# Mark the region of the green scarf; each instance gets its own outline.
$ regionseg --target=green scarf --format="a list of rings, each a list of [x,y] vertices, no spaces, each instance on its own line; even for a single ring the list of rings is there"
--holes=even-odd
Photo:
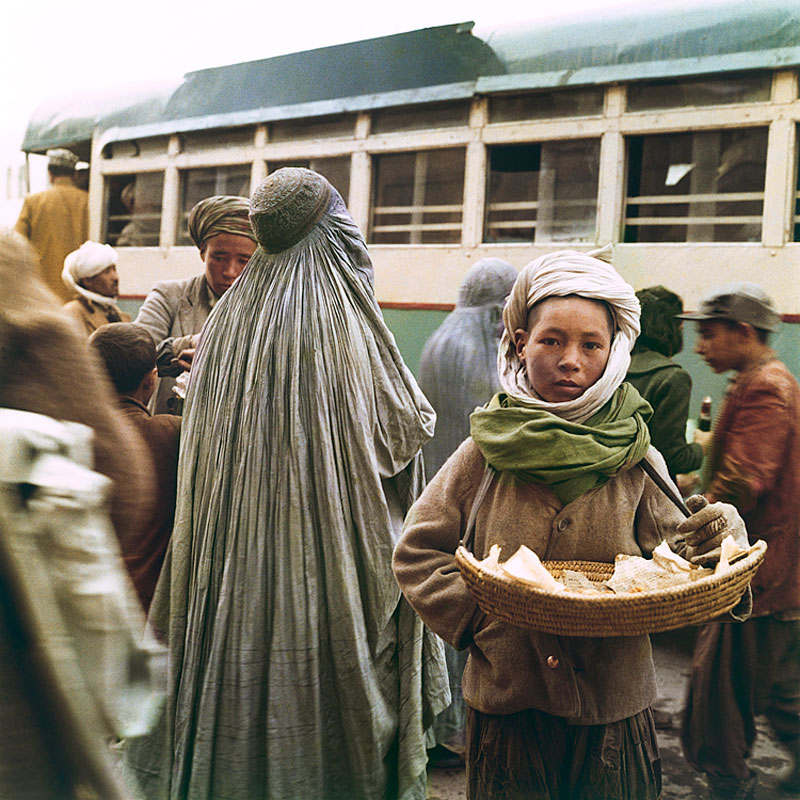
[[[591,417],[582,423],[567,421],[547,411],[526,407],[503,392],[496,394],[486,407],[475,410],[470,417],[471,435],[489,464],[498,471],[511,471],[523,481],[546,483],[565,505],[592,488],[602,485],[613,475],[639,462],[644,456],[650,444],[650,436],[646,423],[652,414],[652,408],[629,383],[622,383],[608,402]]]

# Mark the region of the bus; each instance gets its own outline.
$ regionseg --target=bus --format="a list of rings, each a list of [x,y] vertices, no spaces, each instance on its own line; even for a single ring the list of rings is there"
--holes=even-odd
[[[187,213],[198,200],[212,194],[248,195],[269,172],[284,166],[307,166],[323,174],[336,186],[365,236],[374,261],[376,296],[410,366],[415,370],[423,343],[453,306],[462,276],[482,256],[500,257],[520,268],[539,255],[560,248],[591,250],[610,244],[616,268],[636,289],[661,283],[681,295],[690,310],[713,287],[736,280],[756,281],[776,300],[783,322],[775,347],[795,374],[800,373],[800,185],[798,181],[800,7],[795,0],[764,0],[668,11],[642,9],[568,21],[483,27],[463,22],[188,73],[184,78],[146,91],[55,98],[41,105],[29,124],[21,150],[38,155],[55,146],[68,147],[89,164],[90,236],[118,248],[122,305],[133,313],[156,280],[194,276],[202,266],[187,234]],[[695,409],[706,394],[721,398],[725,383],[690,352],[694,332],[687,329],[685,350],[677,359],[693,375]]]

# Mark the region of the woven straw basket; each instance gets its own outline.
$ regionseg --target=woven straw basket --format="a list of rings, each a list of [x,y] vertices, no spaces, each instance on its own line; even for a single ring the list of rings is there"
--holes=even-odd
[[[510,624],[556,635],[594,637],[631,636],[670,630],[705,622],[730,610],[736,605],[763,559],[768,545],[760,539],[750,549],[749,554],[733,564],[729,570],[719,575],[713,574],[679,586],[644,592],[623,594],[600,594],[556,593],[534,588],[515,578],[483,569],[474,555],[461,545],[454,556],[464,580],[482,610]],[[615,565],[608,563],[577,561],[545,561],[544,566],[557,579],[565,569],[583,572],[592,582],[599,583],[611,577]]]

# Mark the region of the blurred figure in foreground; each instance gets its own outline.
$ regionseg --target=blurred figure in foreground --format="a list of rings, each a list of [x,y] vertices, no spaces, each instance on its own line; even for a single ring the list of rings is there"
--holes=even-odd
[[[189,213],[189,233],[198,249],[205,268],[204,273],[189,279],[160,281],[150,291],[134,321],[148,330],[156,345],[159,380],[152,409],[156,414],[174,411],[177,406],[173,398],[174,381],[189,365],[181,359],[182,352],[196,348],[198,335],[212,308],[239,276],[255,250],[256,244],[248,217],[249,202],[246,198],[233,196],[214,196],[201,200]]]
[[[120,323],[101,326],[90,336],[89,343],[99,355],[118,394],[118,401],[127,418],[136,428],[147,445],[154,465],[155,499],[151,513],[143,522],[140,535],[131,549],[124,553],[125,562],[145,611],[149,608],[172,531],[176,499],[177,468],[181,418],[167,414],[152,415],[147,407],[157,382],[155,345],[146,330],[132,323]]]
[[[641,306],[641,331],[635,343],[626,379],[652,407],[654,413],[648,423],[652,443],[663,456],[673,481],[680,475],[686,475],[700,469],[703,457],[702,447],[696,443],[686,443],[686,432],[692,384],[690,374],[671,359],[681,351],[683,345],[682,322],[677,317],[683,310],[683,302],[679,296],[662,286],[654,286],[635,292]]]
[[[423,449],[427,479],[431,479],[449,457],[469,435],[469,416],[477,407],[486,404],[500,387],[497,371],[497,354],[502,328],[502,308],[518,274],[509,262],[495,258],[484,258],[471,267],[460,285],[456,306],[425,344],[420,361],[419,384],[437,414],[434,437]],[[466,711],[461,692],[461,682],[467,653],[445,645],[452,704],[438,716],[434,724],[436,747],[429,752],[432,765],[447,766],[464,762]]]
[[[75,186],[75,169],[79,158],[71,151],[61,148],[47,150],[47,169],[51,187],[43,191],[29,195],[25,198],[15,230],[30,241],[38,255],[39,271],[35,265],[31,267],[32,273],[38,272],[48,288],[65,302],[72,300],[73,294],[62,282],[61,275],[65,257],[87,240],[89,235],[88,194]]]
[[[694,433],[706,452],[709,480],[703,491],[710,502],[722,501],[734,505],[744,518],[751,543],[761,538],[769,544],[764,561],[752,580],[753,602],[752,617],[744,623],[713,622],[701,627],[697,637],[684,722],[683,743],[688,762],[707,774],[711,798],[755,798],[757,775],[747,764],[756,735],[754,714],[765,713],[776,735],[789,750],[793,766],[780,787],[788,793],[800,793],[800,386],[769,345],[769,335],[778,329],[780,319],[771,301],[760,287],[751,283],[737,283],[718,289],[703,301],[698,312],[680,316],[697,321],[696,351],[717,374],[732,370],[735,374],[712,432]]]
[[[87,241],[65,258],[62,276],[64,284],[78,296],[64,305],[64,310],[78,321],[89,335],[103,324],[122,322],[130,322],[130,316],[120,311],[115,302],[119,292],[119,283],[116,265],[118,260],[117,253],[110,245]]]
[[[449,701],[442,647],[403,600],[391,571],[392,551],[405,514],[424,484],[421,447],[432,435],[434,415],[402,359],[374,298],[372,265],[364,240],[336,190],[320,175],[307,169],[285,168],[272,173],[254,193],[250,213],[260,246],[238,281],[215,306],[202,335],[186,399],[173,541],[151,608],[151,618],[168,633],[171,680],[163,726],[158,734],[130,743],[124,763],[136,773],[145,797],[332,800],[419,799],[426,797],[425,730]]]
[[[140,440],[115,410],[109,387],[89,353],[85,340],[64,317],[56,300],[32,274],[36,256],[20,236],[0,232],[0,276],[5,290],[0,296],[0,614],[0,683],[4,688],[0,710],[0,796],[28,800],[73,798],[77,791],[110,800],[128,797],[110,760],[107,745],[113,737],[140,734],[148,728],[159,701],[164,666],[161,649],[145,635],[144,619],[119,557],[119,546],[108,518],[109,505],[119,541],[131,540],[148,508],[147,457]],[[132,503],[121,487],[140,493]]]

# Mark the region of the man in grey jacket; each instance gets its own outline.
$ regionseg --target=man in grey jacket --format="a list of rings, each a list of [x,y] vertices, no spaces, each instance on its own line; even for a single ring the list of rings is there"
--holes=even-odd
[[[152,401],[154,414],[175,412],[173,387],[176,379],[187,367],[186,359],[181,359],[182,353],[195,347],[202,327],[216,302],[240,275],[257,247],[248,217],[249,199],[233,196],[212,196],[201,201],[190,211],[188,223],[190,236],[198,248],[205,267],[204,273],[188,279],[161,281],[155,284],[142,305],[135,322],[147,329],[156,344],[159,385]]]

